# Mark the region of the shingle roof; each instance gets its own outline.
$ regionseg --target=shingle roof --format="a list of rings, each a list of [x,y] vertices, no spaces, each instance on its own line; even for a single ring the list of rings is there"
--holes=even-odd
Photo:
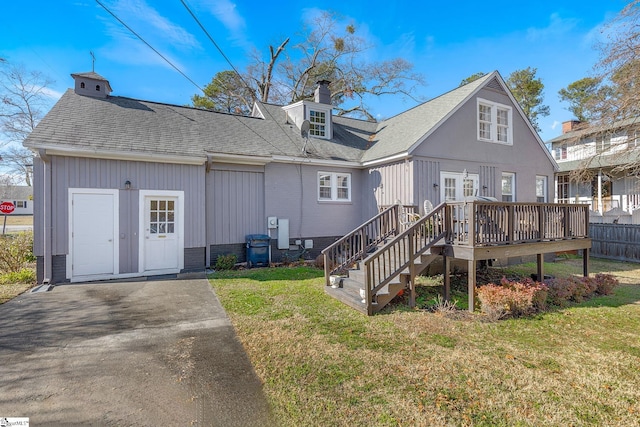
[[[495,72],[379,123],[338,116],[333,117],[333,138],[329,140],[311,137],[305,140],[296,126],[287,122],[286,115],[281,106],[259,103],[258,107],[265,118],[248,117],[115,96],[97,98],[79,95],[72,90],[67,91],[26,140],[24,145],[31,148],[54,147],[99,153],[112,152],[196,158],[206,159],[207,154],[216,153],[232,155],[270,157],[278,155],[353,162],[365,162],[407,152],[441,123],[478,89],[497,77]],[[96,74],[93,78],[103,78]],[[88,76],[96,73],[83,73]]]
[[[207,152],[260,156],[299,153],[303,144],[296,132],[280,126],[274,121],[214,112],[198,109],[118,97],[97,98],[78,95],[69,89],[24,142],[27,147],[54,146],[84,150],[130,152],[145,154],[158,154],[174,156],[205,157]]]
[[[480,87],[495,77],[495,72],[486,75],[476,80],[408,110],[378,124],[375,139],[375,145],[364,154],[362,161],[369,161],[387,157],[397,154],[406,152],[417,142],[421,140],[436,127]]]

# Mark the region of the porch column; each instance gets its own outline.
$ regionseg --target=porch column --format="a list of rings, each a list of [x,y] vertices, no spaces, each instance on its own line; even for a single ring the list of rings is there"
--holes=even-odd
[[[443,254],[444,283],[444,294],[443,296],[445,301],[449,301],[451,296],[450,291],[450,258]]]
[[[538,280],[539,282],[543,282],[544,278],[544,254],[537,254],[537,274]]]
[[[476,268],[476,263],[475,259],[473,260],[468,260],[468,305],[469,305],[468,309],[470,312],[474,312],[475,304]]]
[[[597,180],[598,186],[598,211],[602,216],[603,212],[602,191],[602,173],[600,169],[598,172],[598,182]]]
[[[584,248],[586,249],[583,249],[583,276],[588,278],[589,274],[589,261],[590,251],[588,248]]]

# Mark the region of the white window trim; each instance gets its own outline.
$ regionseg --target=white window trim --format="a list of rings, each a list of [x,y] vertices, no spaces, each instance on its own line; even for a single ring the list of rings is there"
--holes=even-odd
[[[317,175],[317,198],[319,202],[335,202],[346,203],[351,202],[352,194],[352,182],[350,173],[335,172],[319,171]],[[324,175],[330,175],[331,198],[320,197],[320,177]],[[349,198],[343,199],[338,198],[338,177],[347,177],[348,197]]]
[[[465,199],[464,192],[464,181],[468,180],[473,183],[472,196],[476,195],[479,190],[479,174],[471,173],[467,173],[466,178],[464,173],[456,172],[450,172],[442,171],[440,174],[440,200],[444,202],[446,198],[445,195],[446,191],[445,186],[445,182],[446,178],[454,179],[456,183],[456,199],[451,201],[461,201]]]
[[[539,196],[537,193],[538,184],[538,180],[543,180],[544,183],[543,188],[543,196],[544,200],[540,203],[547,203],[548,201],[548,178],[547,176],[543,176],[537,175],[536,178],[536,201]]]
[[[511,194],[506,194],[502,192],[502,181],[501,184],[501,196],[510,195],[512,199],[510,202],[516,202],[516,174],[511,172],[503,172],[502,174],[502,178],[503,180],[507,176],[511,178],[511,187],[512,191]]]
[[[319,112],[324,113],[325,117],[324,130],[324,135],[309,135],[315,138],[326,139],[332,139],[332,107],[328,105],[311,102],[304,101],[305,111],[305,119],[311,121],[311,111]]]
[[[477,97],[476,118],[477,118],[476,125],[477,138],[479,141],[495,143],[505,145],[513,145],[513,110],[510,106],[498,103]],[[480,132],[480,105],[490,107],[491,111],[491,121],[486,123],[490,123],[490,137],[488,138],[481,137]],[[498,118],[497,109],[503,109],[507,111],[507,118],[508,122],[507,129],[507,141],[498,141]]]

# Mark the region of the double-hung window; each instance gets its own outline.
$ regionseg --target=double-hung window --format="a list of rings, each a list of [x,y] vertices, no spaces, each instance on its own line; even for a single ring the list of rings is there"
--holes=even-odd
[[[512,138],[512,111],[511,107],[486,100],[478,98],[478,140],[511,145],[513,143]]]
[[[351,200],[351,175],[347,173],[319,172],[318,175],[318,201],[334,201],[347,202]]]
[[[310,110],[309,113],[309,119],[310,127],[309,131],[310,135],[322,137],[326,137],[326,113],[322,111]]]
[[[502,202],[515,202],[515,174],[513,173],[504,172],[502,175]]]
[[[547,176],[536,176],[536,198],[537,202],[542,203],[547,203]]]

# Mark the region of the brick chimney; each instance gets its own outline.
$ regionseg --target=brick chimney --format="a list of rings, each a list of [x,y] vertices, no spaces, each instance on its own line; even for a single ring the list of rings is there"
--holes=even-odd
[[[330,81],[326,80],[321,80],[317,82],[318,85],[314,93],[314,102],[322,104],[331,105],[331,92],[329,88]]]
[[[582,122],[578,120],[571,120],[562,123],[562,134],[565,134],[572,131],[577,130],[579,126]]]

